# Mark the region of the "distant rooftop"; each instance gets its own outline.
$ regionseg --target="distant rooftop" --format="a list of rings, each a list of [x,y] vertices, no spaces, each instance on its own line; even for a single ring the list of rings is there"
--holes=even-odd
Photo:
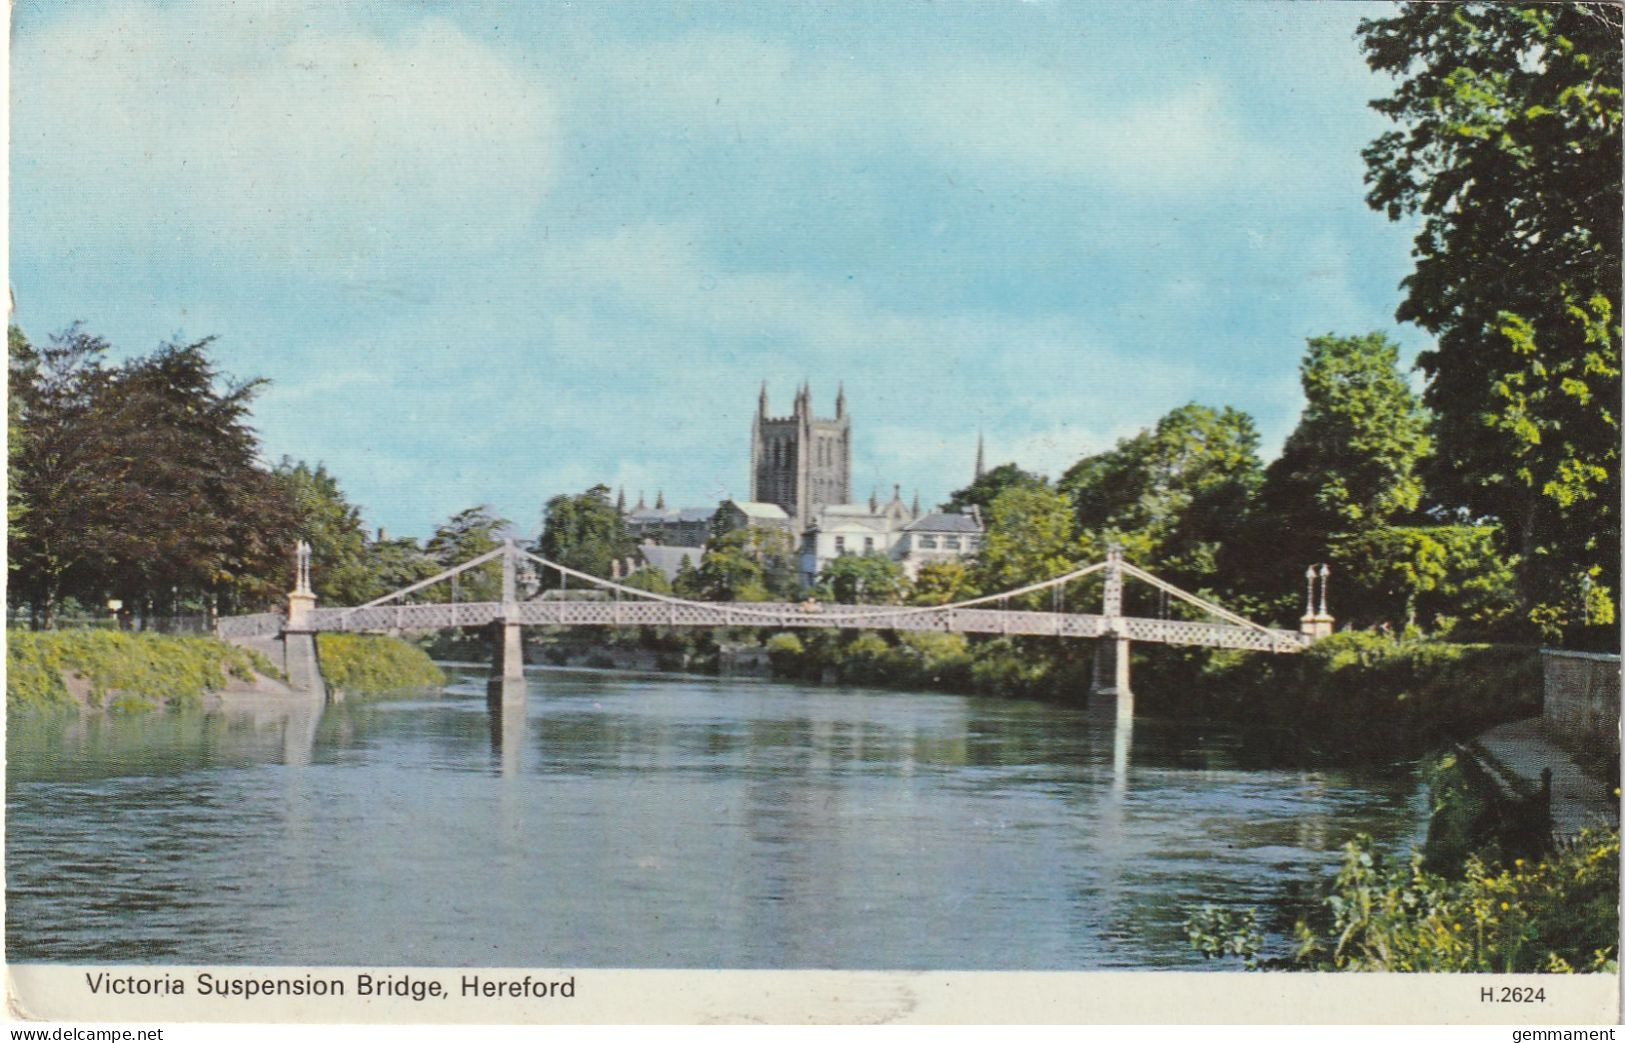
[[[979,519],[975,514],[954,512],[938,512],[926,516],[905,527],[906,532],[978,533],[984,531]]]

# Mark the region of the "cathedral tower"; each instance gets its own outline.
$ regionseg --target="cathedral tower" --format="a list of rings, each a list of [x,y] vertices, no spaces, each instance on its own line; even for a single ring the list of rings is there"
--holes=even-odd
[[[850,420],[845,411],[844,387],[838,391],[834,418],[818,418],[813,415],[810,390],[805,383],[797,392],[791,415],[783,417],[768,416],[767,388],[763,383],[753,428],[751,470],[751,500],[779,504],[791,518],[794,533],[799,536],[822,507],[850,502]]]

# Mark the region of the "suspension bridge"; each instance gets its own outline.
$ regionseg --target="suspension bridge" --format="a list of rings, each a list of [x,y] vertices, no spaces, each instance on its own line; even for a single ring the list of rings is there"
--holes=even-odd
[[[298,545],[295,591],[289,594],[287,611],[220,618],[216,631],[221,638],[251,645],[278,641],[291,686],[309,691],[324,692],[313,636],[322,632],[391,632],[483,627],[493,630],[493,678],[519,678],[523,669],[523,627],[752,627],[787,630],[821,628],[1037,636],[1096,641],[1092,694],[1116,695],[1119,713],[1131,717],[1130,647],[1134,642],[1251,650],[1279,654],[1299,653],[1333,630],[1326,603],[1327,566],[1309,568],[1307,606],[1298,631],[1261,625],[1130,564],[1114,546],[1103,560],[1032,585],[936,606],[851,605],[816,602],[707,602],[652,592],[576,570],[523,550],[509,540],[503,546],[360,606],[318,608],[310,582],[310,548]],[[500,560],[501,601],[416,602],[412,596],[467,573]],[[1124,580],[1138,581],[1197,611],[1199,618],[1150,618],[1123,614]],[[1067,587],[1097,573],[1102,575],[1100,612],[1068,611]],[[553,573],[558,584],[544,593],[520,597],[520,572],[527,565],[538,581]],[[1010,604],[1043,604],[1047,594],[1049,609],[1009,608]]]

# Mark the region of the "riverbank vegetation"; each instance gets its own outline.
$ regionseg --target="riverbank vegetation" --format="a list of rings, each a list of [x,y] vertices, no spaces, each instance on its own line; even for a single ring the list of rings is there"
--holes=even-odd
[[[8,630],[6,688],[8,713],[83,708],[135,711],[168,706],[196,706],[205,695],[225,689],[232,681],[252,683],[258,675],[275,676],[273,665],[256,653],[210,638],[94,630],[37,632]]]
[[[424,650],[415,645],[392,637],[338,633],[317,634],[318,655],[324,680],[329,688],[355,694],[376,694],[410,688],[439,687],[445,683],[445,675]]]
[[[1367,835],[1346,844],[1342,862],[1318,911],[1296,924],[1294,952],[1285,958],[1263,958],[1263,934],[1254,909],[1231,910],[1210,905],[1193,912],[1185,928],[1194,948],[1212,959],[1232,958],[1250,969],[1490,973],[1617,972],[1618,948],[1619,834],[1613,831],[1589,831],[1538,858],[1495,861],[1472,855],[1455,876],[1428,871],[1420,855],[1398,860],[1378,849]]]
[[[1427,838],[1420,850],[1396,854],[1383,851],[1364,834],[1347,842],[1337,873],[1313,886],[1321,896],[1310,912],[1290,924],[1260,924],[1256,909],[1208,904],[1190,911],[1185,930],[1194,949],[1211,959],[1231,959],[1249,969],[1470,972],[1474,973],[1615,972],[1618,956],[1619,835],[1617,829],[1585,831],[1572,840],[1554,843],[1543,802],[1506,796],[1468,760],[1453,752],[1433,757],[1424,770],[1431,802]],[[1265,927],[1286,931],[1290,925],[1291,949],[1288,955],[1265,957]]]

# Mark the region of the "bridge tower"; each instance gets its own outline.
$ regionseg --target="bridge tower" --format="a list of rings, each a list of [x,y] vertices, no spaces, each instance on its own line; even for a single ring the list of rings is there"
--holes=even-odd
[[[1305,612],[1300,621],[1300,632],[1317,641],[1332,634],[1335,627],[1334,617],[1329,613],[1327,601],[1327,589],[1329,573],[1329,565],[1322,563],[1309,566],[1306,571],[1307,588]],[[1316,599],[1317,577],[1319,596],[1318,605]]]
[[[1120,722],[1133,719],[1134,701],[1130,683],[1130,640],[1125,634],[1122,612],[1122,547],[1113,543],[1107,550],[1103,596],[1104,636],[1096,640],[1090,696],[1115,696],[1117,716]]]
[[[313,617],[317,599],[311,584],[311,567],[312,547],[302,539],[296,544],[295,553],[296,573],[294,590],[288,594],[286,619],[281,634],[284,672],[290,687],[325,699],[337,695],[327,690],[320,670]]]
[[[523,679],[523,655],[522,632],[517,593],[517,554],[513,539],[509,538],[505,540],[502,558],[501,614],[492,622],[493,664],[491,678],[493,685],[505,680],[509,681]]]

